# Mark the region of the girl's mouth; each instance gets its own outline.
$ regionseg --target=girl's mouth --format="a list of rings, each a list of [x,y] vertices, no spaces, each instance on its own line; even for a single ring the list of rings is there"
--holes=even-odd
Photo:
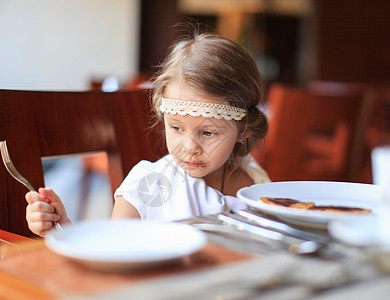
[[[194,168],[192,169],[199,168],[206,168],[207,166],[207,164],[202,162],[198,162],[184,161],[184,164],[189,168]]]

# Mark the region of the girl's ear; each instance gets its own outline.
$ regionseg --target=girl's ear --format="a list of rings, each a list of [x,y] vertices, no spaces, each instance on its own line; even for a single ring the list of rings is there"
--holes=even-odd
[[[237,142],[241,143],[252,135],[251,134],[248,130],[245,130],[245,131],[241,133],[238,137]]]
[[[247,131],[244,131],[244,132],[240,134],[237,140],[237,142],[242,143],[243,143],[243,141],[250,137],[251,133]]]

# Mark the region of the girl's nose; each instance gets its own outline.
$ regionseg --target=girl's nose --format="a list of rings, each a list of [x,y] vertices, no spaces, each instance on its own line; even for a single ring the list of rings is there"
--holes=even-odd
[[[193,135],[191,135],[186,138],[182,145],[182,149],[185,154],[190,155],[198,155],[202,153],[202,149],[199,143],[195,138]]]

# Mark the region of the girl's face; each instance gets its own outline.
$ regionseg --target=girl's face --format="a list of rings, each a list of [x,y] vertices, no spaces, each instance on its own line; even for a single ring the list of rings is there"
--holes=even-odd
[[[234,120],[229,120],[212,118],[208,118],[200,116],[195,117],[188,115],[182,116],[165,113],[164,117],[166,136],[166,141],[169,153],[172,155],[177,164],[181,166],[188,174],[194,177],[204,177],[213,173],[222,171],[222,167],[229,157],[238,139],[238,130]],[[205,102],[211,103],[228,104],[227,102],[220,99],[210,98],[197,94],[185,86],[172,83],[165,88],[164,98],[186,101]]]

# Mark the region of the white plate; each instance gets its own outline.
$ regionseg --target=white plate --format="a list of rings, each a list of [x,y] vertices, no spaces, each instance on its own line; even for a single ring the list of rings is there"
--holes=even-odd
[[[132,270],[165,264],[174,260],[193,253],[202,248],[206,242],[206,237],[204,233],[189,225],[177,223],[145,222],[138,220],[101,220],[81,222],[74,225],[64,226],[63,232],[52,230],[45,236],[45,242],[49,249],[61,255],[79,262],[89,267],[102,270],[121,271]]]
[[[258,201],[259,197],[272,197],[289,198],[307,202],[313,202],[317,205],[333,205],[357,207],[371,209],[374,215],[378,211],[381,199],[379,188],[377,185],[342,182],[318,181],[287,181],[285,182],[277,182],[257,184],[239,190],[237,196],[244,201],[251,207],[286,220],[294,224],[319,228],[325,228],[329,221],[334,220],[350,218],[358,218],[362,215],[354,215],[346,213],[335,213],[319,211],[315,211],[271,205]]]

